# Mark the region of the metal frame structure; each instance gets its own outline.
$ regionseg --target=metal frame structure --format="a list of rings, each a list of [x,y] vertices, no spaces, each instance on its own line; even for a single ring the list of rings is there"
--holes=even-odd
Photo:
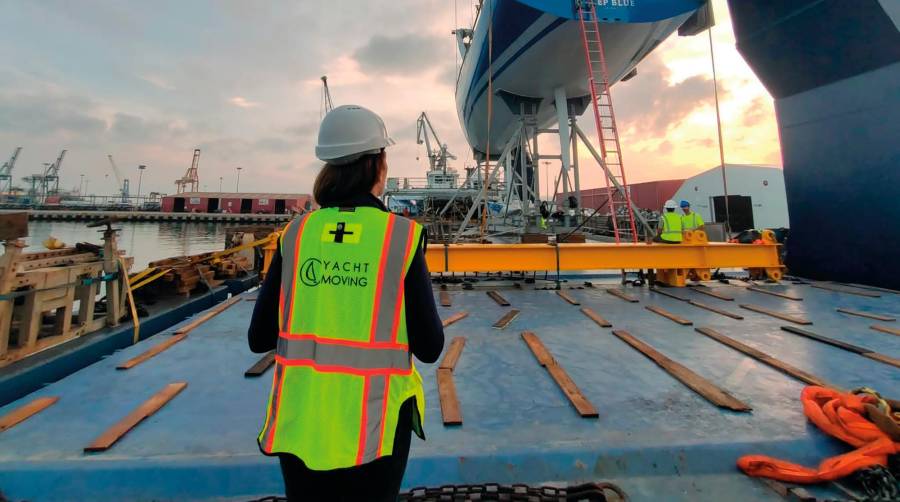
[[[192,163],[183,177],[175,181],[177,191],[175,193],[195,192],[199,191],[199,165],[200,149],[195,149],[193,155]],[[189,190],[185,187],[189,185]]]

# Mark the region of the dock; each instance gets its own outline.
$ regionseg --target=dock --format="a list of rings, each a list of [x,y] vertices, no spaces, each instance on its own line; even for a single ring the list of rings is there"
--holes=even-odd
[[[874,297],[802,285],[759,286],[803,301],[756,292],[741,285],[710,283],[708,288],[731,302],[686,287],[669,296],[639,286],[623,288],[637,302],[625,302],[602,286],[589,287],[574,281],[563,283],[564,296],[555,291],[476,284],[473,290],[447,288],[439,312],[444,319],[457,318],[445,328],[447,352],[434,364],[417,363],[426,391],[425,442],[414,438],[403,489],[454,484],[515,483],[567,485],[598,481],[613,481],[634,500],[697,500],[777,500],[772,488],[739,472],[734,464],[741,454],[769,454],[810,466],[851,449],[810,426],[798,398],[807,381],[821,381],[840,388],[870,387],[890,393],[900,387],[900,368],[890,365],[900,354],[900,337],[870,329],[871,318],[842,314],[837,308],[893,318],[900,316],[900,295],[886,292]],[[178,325],[0,408],[0,418],[28,405],[41,409],[0,434],[0,489],[13,500],[246,500],[283,493],[278,462],[259,453],[256,443],[273,374],[266,355],[250,353],[245,336],[255,293],[249,292],[215,317],[199,317],[186,338],[170,341],[184,332]],[[740,309],[740,303],[811,321],[803,330],[884,356],[874,358],[781,329],[791,323],[759,311]],[[141,405],[160,392],[165,402],[111,443],[109,430],[147,409]],[[817,497],[841,497],[834,485],[804,487]],[[503,330],[494,327],[496,320],[513,309],[520,312]],[[686,326],[646,309],[650,305],[692,323]],[[149,351],[153,355],[125,371],[116,368]],[[487,290],[501,294],[509,306],[485,300]],[[439,380],[453,388],[439,390]],[[710,396],[724,399],[720,406]]]
[[[289,214],[271,214],[172,212],[140,211],[45,210],[28,210],[29,220],[36,221],[93,221],[114,218],[119,221],[148,222],[211,222],[234,223],[281,223],[289,221],[293,216]]]

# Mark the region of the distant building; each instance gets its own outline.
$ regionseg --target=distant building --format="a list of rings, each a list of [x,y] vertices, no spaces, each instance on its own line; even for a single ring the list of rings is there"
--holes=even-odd
[[[302,212],[317,208],[310,194],[241,193],[215,192],[188,192],[179,194],[169,195],[162,197],[161,212],[226,213],[259,214],[284,214],[294,211]]]
[[[789,223],[783,171],[773,166],[726,164],[726,172],[729,196],[729,211],[732,230],[773,228],[788,227]],[[725,221],[724,192],[720,167],[715,167],[685,180],[665,180],[631,184],[629,188],[634,205],[642,209],[660,211],[666,199],[674,199],[677,203],[685,199],[708,222]],[[607,191],[605,187],[582,190],[582,206],[588,210],[606,205]],[[566,195],[560,193],[556,200],[558,204],[565,204]]]

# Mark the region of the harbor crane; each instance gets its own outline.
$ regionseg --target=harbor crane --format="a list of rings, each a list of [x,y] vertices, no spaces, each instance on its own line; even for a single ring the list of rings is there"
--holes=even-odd
[[[447,159],[455,160],[458,158],[448,151],[448,146],[441,142],[427,114],[423,111],[420,115],[417,121],[417,144],[421,145],[424,144],[429,161],[430,171],[440,171],[446,174],[448,168]],[[432,144],[432,139],[434,142],[435,147]]]
[[[56,161],[48,165],[43,174],[42,181],[43,186],[42,193],[45,195],[54,195],[59,193],[59,171],[64,158],[68,150],[63,149],[60,153]],[[52,182],[53,187],[52,191],[49,189]]]
[[[177,192],[179,194],[187,192],[197,192],[199,189],[199,177],[198,170],[199,166],[200,150],[195,148],[191,165],[188,169],[183,177],[175,181]],[[188,185],[190,189],[187,189]]]
[[[108,154],[108,159],[118,184],[122,203],[128,203],[130,194],[130,181],[127,177],[123,179],[119,170],[111,154]]]
[[[1,166],[0,167],[0,192],[6,197],[10,197],[12,190],[12,172],[18,157],[23,147],[17,147],[13,153],[10,159]]]
[[[327,75],[321,77],[323,84],[322,103],[320,109],[320,120],[328,113],[333,110],[333,103],[332,99],[328,85],[328,80]]]

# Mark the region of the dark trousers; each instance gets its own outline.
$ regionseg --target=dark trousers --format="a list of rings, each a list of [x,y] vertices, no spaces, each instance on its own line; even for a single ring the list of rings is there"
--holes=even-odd
[[[292,455],[280,453],[279,458],[284,481],[286,497],[291,502],[345,501],[350,502],[362,501],[393,502],[397,499],[408,459],[412,430],[412,418],[414,399],[410,399],[401,406],[393,447],[393,454],[361,466],[325,471],[315,471],[307,468],[303,461]]]

